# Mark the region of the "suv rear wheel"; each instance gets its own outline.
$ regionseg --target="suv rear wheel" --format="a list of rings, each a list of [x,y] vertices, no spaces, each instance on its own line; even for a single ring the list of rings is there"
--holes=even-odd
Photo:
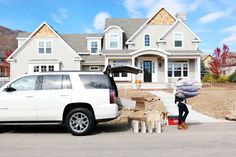
[[[82,108],[75,108],[68,113],[66,117],[66,124],[68,131],[72,133],[74,135],[86,135],[90,133],[93,129],[94,125],[94,118],[92,114],[88,109]]]

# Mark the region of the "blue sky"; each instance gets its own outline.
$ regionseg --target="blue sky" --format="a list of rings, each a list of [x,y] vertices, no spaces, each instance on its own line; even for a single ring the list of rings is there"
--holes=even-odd
[[[178,12],[187,12],[187,19],[186,24],[195,34],[201,38],[202,42],[198,47],[203,51],[211,54],[216,47],[221,47],[224,43],[229,45],[231,51],[236,52],[236,0],[0,0],[0,25],[6,26],[12,29],[18,29],[29,32],[34,31],[44,20],[60,33],[86,33],[103,32],[104,19],[108,17],[117,18],[142,18],[149,17],[155,13],[163,6],[174,15]]]

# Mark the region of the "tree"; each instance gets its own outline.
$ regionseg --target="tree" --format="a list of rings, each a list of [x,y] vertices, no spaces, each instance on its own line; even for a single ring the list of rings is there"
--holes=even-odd
[[[4,60],[2,64],[3,72],[3,76],[10,76],[10,65],[6,60],[12,53],[12,51],[10,50],[8,50],[4,52]]]
[[[227,65],[228,64],[227,61],[226,61],[229,56],[229,48],[228,46],[224,44],[223,47],[222,51],[221,49],[217,47],[214,51],[213,56],[213,62],[212,60],[209,64],[210,66],[209,70],[215,75],[218,76],[220,75],[222,71],[221,70],[222,67]]]
[[[201,61],[201,80],[205,75],[205,74],[209,73],[208,72],[203,61]]]

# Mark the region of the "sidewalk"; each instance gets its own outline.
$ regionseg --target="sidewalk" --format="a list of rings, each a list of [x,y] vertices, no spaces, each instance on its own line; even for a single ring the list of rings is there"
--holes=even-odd
[[[163,104],[166,108],[170,115],[178,115],[178,108],[176,104],[174,102],[174,96],[173,94],[161,91],[150,91],[150,93],[154,94],[160,97]],[[219,122],[219,120],[213,118],[200,113],[193,110],[192,111],[192,106],[188,105],[187,105],[189,112],[188,116],[186,120],[186,122],[197,123],[215,122]]]

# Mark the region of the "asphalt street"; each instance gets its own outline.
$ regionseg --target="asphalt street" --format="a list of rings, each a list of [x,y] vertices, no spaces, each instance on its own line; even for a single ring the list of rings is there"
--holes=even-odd
[[[73,136],[69,133],[66,130],[63,126],[38,126],[16,127],[0,127],[0,157],[79,157],[141,157],[172,157],[176,156],[197,157],[236,157],[236,123],[233,122],[221,123],[195,123],[190,125],[188,130],[183,131],[176,129],[176,126],[167,126],[163,128],[163,132],[161,134],[155,133],[151,134],[133,133],[131,129],[126,125],[104,124],[98,125],[93,135],[86,136]]]

